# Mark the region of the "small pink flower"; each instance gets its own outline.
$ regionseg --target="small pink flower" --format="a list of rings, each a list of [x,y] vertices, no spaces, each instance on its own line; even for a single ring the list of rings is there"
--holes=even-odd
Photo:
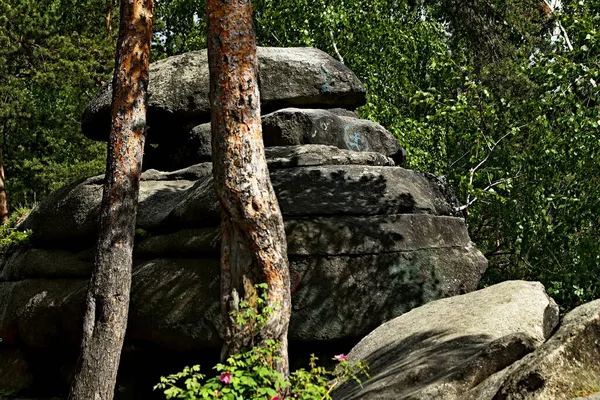
[[[334,359],[338,361],[347,361],[349,360],[348,356],[347,356],[343,354],[339,354],[334,356]]]
[[[220,379],[221,382],[227,385],[228,384],[230,383],[231,379],[231,374],[229,373],[222,373]]]
[[[271,398],[271,400],[280,400],[282,399],[278,396],[274,396],[276,397]]]
[[[220,392],[219,390],[215,390],[214,393],[215,396],[218,397],[219,397],[221,393]]]

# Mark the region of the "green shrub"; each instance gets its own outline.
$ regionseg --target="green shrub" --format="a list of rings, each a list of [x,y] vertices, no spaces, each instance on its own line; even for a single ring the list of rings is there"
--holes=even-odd
[[[309,370],[301,369],[294,371],[287,380],[274,369],[274,364],[278,359],[278,343],[268,339],[264,344],[254,346],[247,350],[230,356],[224,364],[217,364],[214,368],[219,374],[206,380],[206,376],[200,373],[200,366],[185,367],[183,371],[161,378],[161,382],[153,388],[163,390],[167,399],[175,398],[192,400],[199,399],[248,400],[281,400],[279,393],[286,392],[286,399],[319,400],[331,400],[330,392],[343,381],[354,380],[361,384],[359,375],[363,374],[368,378],[367,367],[364,362],[351,363],[345,355],[341,354],[334,357],[338,364],[331,371],[316,365],[317,357],[311,355]],[[263,291],[257,298],[257,309],[253,308],[246,302],[240,302],[240,310],[232,314],[240,325],[257,332],[266,324],[273,311],[268,307],[264,307],[266,298],[266,284],[256,285],[256,290]]]
[[[31,231],[23,231],[16,229],[17,225],[25,219],[29,214],[31,210],[27,208],[19,208],[12,213],[6,223],[0,226],[0,251],[5,251],[11,248],[28,244]]]

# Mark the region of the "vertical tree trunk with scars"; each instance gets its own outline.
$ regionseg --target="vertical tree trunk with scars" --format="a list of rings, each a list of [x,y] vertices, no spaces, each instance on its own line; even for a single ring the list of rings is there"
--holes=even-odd
[[[289,273],[286,240],[281,212],[271,184],[265,156],[261,125],[259,93],[257,78],[258,61],[256,54],[256,41],[252,18],[252,9],[250,0],[207,0],[208,38],[208,48],[210,72],[210,94],[212,114],[212,138],[213,172],[216,192],[222,208],[221,299],[223,313],[226,323],[226,340],[223,356],[237,352],[243,347],[269,339],[273,339],[280,344],[281,361],[275,366],[284,376],[288,376],[287,335],[291,307]],[[240,301],[246,300],[253,304],[253,284],[267,283],[268,306],[278,305],[264,329],[254,339],[252,333],[240,328],[230,316],[230,312],[238,309]]]
[[[117,373],[127,322],[131,282],[132,253],[141,168],[146,129],[146,116],[148,72],[152,30],[153,0],[121,0],[121,15],[115,72],[113,80],[112,121],[108,150],[107,165],[100,219],[99,233],[91,280],[87,292],[81,353],[69,396],[70,400],[108,400],[113,399]]]

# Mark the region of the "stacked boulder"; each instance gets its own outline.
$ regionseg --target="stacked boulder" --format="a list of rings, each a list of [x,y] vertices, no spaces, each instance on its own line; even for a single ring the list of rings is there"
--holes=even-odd
[[[360,118],[352,110],[366,102],[366,90],[356,76],[346,67],[318,49],[310,48],[258,48],[260,94],[263,117],[263,132],[266,146],[280,146],[310,144],[327,144],[355,151],[371,151],[381,153],[401,164],[406,155],[395,138],[380,125]],[[147,120],[149,126],[148,141],[151,145],[146,148],[145,168],[155,168],[161,170],[174,170],[202,162],[211,161],[209,83],[209,74],[206,49],[173,57],[154,63],[150,67],[149,99]],[[91,139],[107,141],[110,128],[110,120],[112,90],[110,85],[106,85],[88,106],[83,116],[82,125],[83,133]]]
[[[377,326],[429,301],[473,291],[488,263],[469,239],[464,220],[457,215],[458,203],[441,178],[395,166],[407,156],[389,132],[376,123],[359,119],[353,110],[365,102],[365,89],[351,70],[317,49],[260,48],[259,57],[264,136],[271,178],[285,221],[291,274],[293,312],[289,331],[291,347],[296,343],[354,343]],[[203,51],[176,56],[150,65],[149,131],[145,171],[142,175],[137,220],[138,235],[134,252],[134,269],[127,343],[142,341],[174,352],[185,352],[219,348],[222,336],[219,302],[220,211],[213,188],[210,143],[207,54]],[[0,383],[5,363],[18,357],[24,369],[34,371],[32,379],[22,379],[26,388],[36,376],[36,355],[50,349],[67,349],[76,352],[79,342],[85,290],[90,273],[102,191],[102,176],[77,181],[49,195],[20,226],[31,231],[31,246],[8,251],[0,261],[0,337],[7,339],[0,346]],[[110,86],[104,87],[86,110],[82,125],[85,136],[104,141],[108,137]],[[43,360],[46,369],[54,360]]]

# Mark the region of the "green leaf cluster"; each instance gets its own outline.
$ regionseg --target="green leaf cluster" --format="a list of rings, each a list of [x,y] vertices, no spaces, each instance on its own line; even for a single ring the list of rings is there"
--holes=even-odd
[[[20,208],[14,211],[6,223],[0,225],[0,252],[5,252],[19,246],[25,246],[29,244],[29,238],[31,234],[30,230],[25,231],[18,229],[18,225],[28,216],[31,210],[26,208]]]
[[[30,204],[74,179],[101,172],[104,166],[105,145],[84,138],[80,131],[80,117],[85,105],[111,73],[115,48],[115,37],[109,37],[104,24],[107,4],[105,0],[0,0],[0,145],[3,151],[9,205]]]
[[[219,374],[208,379],[200,371],[200,366],[185,367],[183,371],[161,378],[160,382],[153,389],[163,391],[167,399],[177,398],[182,399],[269,400],[278,399],[331,400],[330,392],[343,381],[353,380],[361,384],[360,376],[368,376],[365,362],[350,363],[344,355],[339,356],[338,365],[332,371],[316,365],[318,360],[313,354],[310,359],[309,370],[301,369],[294,371],[287,380],[275,370],[274,364],[278,357],[279,344],[272,340],[265,340],[259,345],[253,345],[248,349],[228,357],[225,364],[218,363],[214,368]],[[233,318],[246,330],[257,331],[263,327],[274,311],[267,307],[261,307],[266,303],[267,284],[254,285],[260,301],[255,305],[242,301],[238,310],[232,313]],[[284,398],[281,393],[286,393]]]

